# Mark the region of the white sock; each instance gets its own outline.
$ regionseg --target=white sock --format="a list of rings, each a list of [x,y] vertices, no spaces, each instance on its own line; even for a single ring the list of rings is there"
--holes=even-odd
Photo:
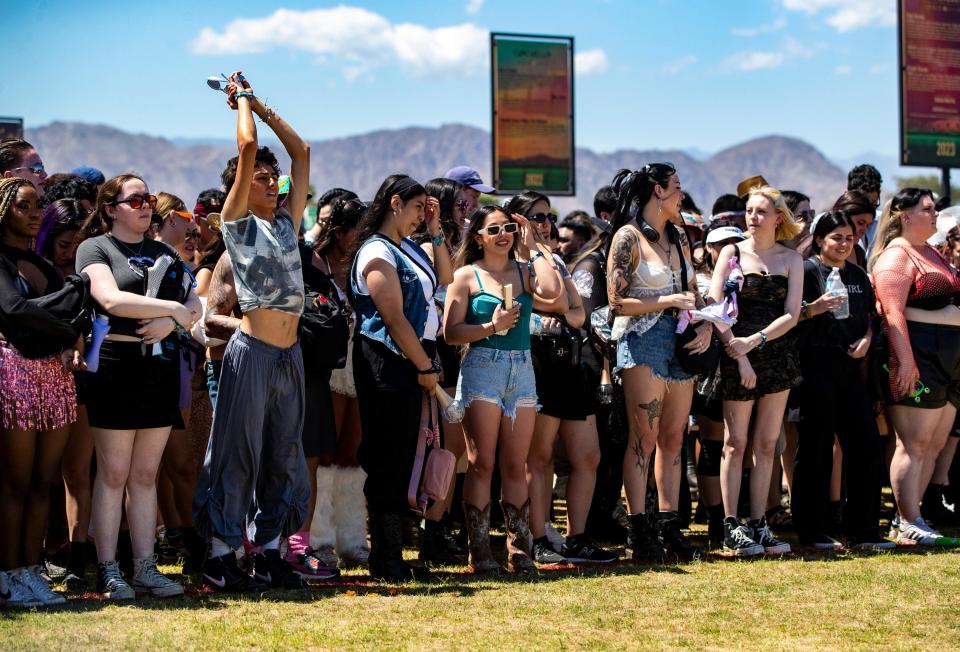
[[[211,544],[210,558],[220,557],[232,552],[234,551],[229,545],[220,539],[212,536]]]
[[[279,550],[280,544],[280,538],[278,535],[277,537],[263,545],[262,548],[264,550]]]

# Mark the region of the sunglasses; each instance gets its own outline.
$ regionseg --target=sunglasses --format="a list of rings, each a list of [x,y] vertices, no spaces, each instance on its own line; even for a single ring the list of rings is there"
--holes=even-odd
[[[458,199],[455,203],[455,205],[459,210],[466,211],[470,205],[470,201],[463,199]]]
[[[501,231],[506,234],[512,234],[518,232],[519,228],[519,223],[511,222],[501,225],[491,225],[480,230],[491,236],[499,235]]]
[[[43,162],[38,162],[28,166],[24,166],[13,169],[16,170],[29,170],[33,173],[37,175],[41,174],[45,172],[45,168]]]
[[[177,216],[188,222],[193,222],[193,215],[186,211],[175,210],[171,212]]]
[[[158,201],[156,195],[147,195],[144,197],[136,196],[121,200],[116,200],[112,202],[114,205],[126,203],[133,209],[142,209],[145,205],[152,209],[156,207]]]
[[[559,236],[558,241],[561,244],[569,243],[572,240],[568,237]]]
[[[552,222],[556,221],[556,217],[551,214],[545,213],[539,213],[532,215],[526,217],[531,221],[541,224],[547,221],[548,219]]]

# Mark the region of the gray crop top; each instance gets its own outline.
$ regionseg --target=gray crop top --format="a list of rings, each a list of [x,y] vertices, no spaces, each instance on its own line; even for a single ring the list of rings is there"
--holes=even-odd
[[[245,313],[258,308],[270,309],[301,316],[304,304],[304,290],[301,261],[292,222],[289,217],[281,213],[272,223],[249,213],[246,217],[222,223],[222,231],[226,247],[230,254],[240,309]]]

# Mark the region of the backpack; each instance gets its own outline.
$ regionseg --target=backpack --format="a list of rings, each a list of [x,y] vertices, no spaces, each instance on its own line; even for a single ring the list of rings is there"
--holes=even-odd
[[[349,324],[347,308],[341,304],[332,281],[324,275],[324,281],[315,285],[320,287],[305,288],[305,297],[304,308],[299,324],[299,336],[305,369],[315,371],[328,371],[345,368],[349,336]]]

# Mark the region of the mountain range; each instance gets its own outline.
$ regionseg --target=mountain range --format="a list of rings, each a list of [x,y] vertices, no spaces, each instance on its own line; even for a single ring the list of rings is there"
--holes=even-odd
[[[608,183],[619,168],[637,169],[647,162],[668,161],[677,166],[683,187],[707,214],[715,197],[734,190],[739,180],[760,173],[775,187],[796,189],[810,195],[816,208],[827,208],[844,189],[847,172],[806,142],[785,136],[768,136],[748,141],[709,155],[699,151],[622,149],[604,154],[577,147],[576,158],[577,196],[554,198],[553,203],[561,214],[578,207],[592,213],[592,197],[598,188]],[[93,165],[109,176],[130,171],[142,174],[153,192],[162,190],[180,196],[191,206],[200,190],[220,185],[220,174],[227,159],[237,153],[230,140],[175,140],[126,132],[104,125],[55,121],[48,125],[26,130],[25,138],[37,148],[50,172],[64,171],[80,165]],[[311,142],[311,182],[319,191],[336,186],[353,189],[363,198],[371,198],[385,176],[402,171],[424,182],[459,164],[473,165],[488,182],[491,178],[491,145],[489,131],[458,124],[446,124],[435,128],[415,127],[377,131],[349,137]],[[289,162],[276,142],[264,141],[277,153],[283,167]]]

